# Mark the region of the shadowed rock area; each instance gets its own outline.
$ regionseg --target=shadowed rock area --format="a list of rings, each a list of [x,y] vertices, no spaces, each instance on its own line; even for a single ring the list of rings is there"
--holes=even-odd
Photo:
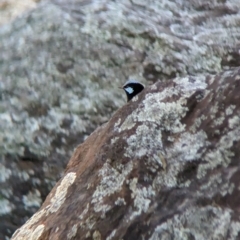
[[[29,235],[41,240],[48,239],[239,239],[240,233],[239,205],[240,199],[239,187],[240,181],[240,168],[239,164],[240,146],[240,68],[233,71],[227,71],[214,76],[177,78],[165,83],[158,82],[146,89],[122,108],[118,110],[108,122],[94,131],[86,141],[78,147],[71,158],[64,175],[51,192],[39,211],[22,227],[15,234],[12,239],[28,239]]]
[[[162,85],[172,84],[172,80],[168,83],[170,79],[177,78],[184,83],[185,79],[205,79],[206,74],[216,74],[220,72],[230,71],[240,65],[239,49],[240,37],[240,7],[238,1],[233,0],[225,1],[176,0],[170,1],[116,1],[52,0],[39,3],[31,10],[8,24],[2,25],[0,29],[0,178],[0,239],[8,239],[14,231],[38,210],[53,187],[61,177],[74,148],[85,140],[95,129],[108,121],[116,110],[123,106],[126,101],[124,93],[119,91],[117,87],[122,85],[128,77],[139,80],[147,86],[160,80]],[[166,156],[162,152],[163,145],[155,146],[161,153],[160,158],[168,165]],[[95,161],[94,157],[98,150],[94,146],[92,160],[88,163],[90,172]],[[108,161],[101,149],[99,168]],[[87,179],[97,181],[99,174],[96,169]],[[170,124],[167,112],[161,121],[161,125]],[[113,148],[112,155],[121,159],[122,154]],[[173,102],[181,96],[168,93]],[[168,132],[161,133],[162,141],[168,138]],[[204,133],[209,125],[207,121],[206,125],[199,125]],[[195,107],[196,100],[190,100],[190,109]],[[76,193],[78,198],[85,197],[80,194],[84,189]],[[223,116],[217,115],[216,121],[222,121]],[[132,107],[132,104],[124,106],[125,111],[131,111],[126,106]],[[195,154],[199,162],[198,153],[190,152],[190,156]],[[222,108],[228,109],[231,105],[227,103]],[[193,121],[189,118],[186,115],[183,121]],[[213,146],[217,140],[213,132]],[[138,154],[147,154],[143,148]],[[149,129],[147,119],[144,128]],[[220,123],[218,131],[223,135]],[[179,115],[179,126],[183,124]],[[151,149],[151,143],[147,143],[147,148]],[[133,135],[136,129],[130,127]],[[188,176],[188,169],[182,177]],[[104,141],[101,137],[101,142],[99,150]],[[119,140],[124,137],[119,133]],[[222,93],[226,85],[222,85]],[[88,191],[90,197],[93,190]],[[142,228],[137,225],[133,229]],[[98,237],[98,232],[93,236]]]

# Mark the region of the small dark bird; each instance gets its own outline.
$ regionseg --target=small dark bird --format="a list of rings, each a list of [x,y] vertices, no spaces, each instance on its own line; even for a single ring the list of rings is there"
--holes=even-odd
[[[130,100],[144,89],[144,85],[139,82],[135,80],[128,80],[123,86],[122,88],[125,92],[127,96],[127,101],[131,101]]]

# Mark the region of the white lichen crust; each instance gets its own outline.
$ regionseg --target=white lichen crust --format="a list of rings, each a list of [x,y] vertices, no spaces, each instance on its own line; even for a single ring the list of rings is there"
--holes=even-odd
[[[42,233],[44,233],[45,225],[43,224],[36,225],[42,217],[45,217],[52,214],[53,213],[58,211],[64,203],[66,199],[66,195],[69,187],[73,184],[76,177],[76,173],[71,172],[67,174],[66,174],[60,182],[60,183],[56,189],[55,194],[51,199],[49,204],[47,205],[35,214],[27,221],[23,227],[18,229],[14,234],[12,238],[12,240],[25,240],[23,239],[35,240],[42,239]]]

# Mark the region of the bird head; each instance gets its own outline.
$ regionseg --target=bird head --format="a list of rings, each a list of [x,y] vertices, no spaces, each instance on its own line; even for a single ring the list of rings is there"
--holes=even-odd
[[[135,80],[129,80],[122,86],[124,87],[121,87],[125,92],[127,96],[127,101],[131,101],[130,100],[144,89],[144,85],[139,82]]]

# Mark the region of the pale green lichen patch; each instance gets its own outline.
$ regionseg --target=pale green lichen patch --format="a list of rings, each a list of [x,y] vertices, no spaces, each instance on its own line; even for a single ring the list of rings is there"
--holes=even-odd
[[[100,215],[102,219],[106,217],[106,213],[113,208],[112,207],[112,206],[108,204],[102,204],[104,203],[99,204],[97,202],[94,206],[94,210],[96,213],[99,212],[102,214]]]
[[[70,240],[74,238],[76,236],[78,228],[78,224],[74,224],[70,230],[70,231],[67,235],[67,239]]]
[[[182,105],[186,102],[183,98],[176,102],[168,103],[163,102],[163,98],[170,97],[173,95],[178,93],[178,91],[173,89],[166,88],[162,92],[153,94],[151,93],[147,94],[144,100],[134,112],[126,118],[119,129],[120,132],[125,130],[129,130],[135,126],[136,122],[152,122],[158,124],[156,125],[164,126],[165,130],[171,131],[176,133],[184,130],[184,126],[179,122],[179,116],[182,117],[186,114],[187,108]]]
[[[131,100],[134,102],[138,101],[138,95],[137,95]]]
[[[180,215],[175,215],[171,218],[170,218],[165,222],[157,226],[154,231],[152,235],[149,239],[152,240],[166,238],[183,240],[192,238],[197,239],[207,239],[211,236],[213,236],[213,239],[227,239],[228,234],[231,227],[231,210],[227,209],[223,209],[209,206],[201,208],[192,208],[188,207],[185,212]],[[208,226],[211,225],[211,227]]]
[[[153,181],[153,186],[156,191],[159,191],[163,186],[166,187],[172,188],[177,186],[178,184],[178,180],[177,175],[182,171],[183,167],[181,163],[177,162],[168,162],[167,169],[167,171],[160,171],[157,175]]]
[[[194,134],[188,133],[190,132],[185,132],[180,135],[177,141],[175,141],[171,147],[172,148],[166,148],[166,158],[171,159],[175,161],[181,161],[185,162],[186,161],[195,161],[200,159],[202,155],[201,149],[208,146],[210,144],[207,140],[207,136],[205,132],[203,131],[199,131]]]
[[[229,105],[226,109],[225,111],[226,115],[230,115],[234,113],[233,112],[236,107],[235,105]]]
[[[65,201],[68,190],[68,189],[74,182],[76,177],[76,173],[72,172],[68,173],[67,173],[61,181],[56,190],[55,195],[51,198],[50,203],[50,204],[47,208],[48,213],[53,213],[57,211],[58,211]]]
[[[236,173],[237,169],[232,169],[228,174],[224,176],[224,180],[222,177],[222,173],[221,172],[213,174],[210,176],[208,181],[200,186],[200,191],[198,191],[196,192],[198,196],[202,195],[203,192],[204,194],[204,196],[209,198],[213,198],[216,194],[220,193],[222,196],[231,195],[233,192],[235,188],[235,186],[232,182],[231,184],[231,179],[234,175]]]
[[[238,235],[239,237],[240,229],[240,223],[236,221],[232,221],[230,225],[230,229],[229,231],[230,235],[230,239],[237,239]]]
[[[228,121],[229,125],[229,128],[234,129],[238,127],[239,129],[240,123],[240,117],[238,116],[233,116],[231,119],[230,117]]]
[[[148,121],[153,122],[157,124],[161,127],[162,125],[162,129],[175,133],[182,132],[184,129],[184,125],[178,120],[180,120],[179,116],[183,117],[186,114],[187,108],[182,106],[182,104],[178,102],[174,103],[164,103],[159,101],[155,102],[153,101],[149,101],[147,102],[143,102],[146,108],[148,113],[139,111],[137,112],[136,117],[138,121],[143,122]]]
[[[124,156],[129,158],[130,159],[139,159],[147,157],[145,164],[148,169],[153,172],[156,172],[159,168],[163,168],[163,165],[161,157],[163,153],[162,144],[162,139],[161,130],[157,129],[156,129],[150,125],[146,124],[147,125],[139,125],[136,130],[135,133],[130,136],[126,139],[127,145],[127,147],[125,147]]]
[[[233,154],[231,151],[225,149],[225,151],[219,147],[219,148],[212,151],[209,151],[204,158],[204,160],[207,162],[203,164],[200,164],[198,167],[197,174],[197,178],[202,178],[206,175],[209,170],[213,170],[215,168],[219,165],[223,165],[223,166],[227,167],[231,161],[231,156],[232,158]]]
[[[196,133],[200,126],[201,126],[202,122],[204,122],[207,118],[209,116],[202,115],[197,118],[195,120],[194,125],[193,123],[191,127],[190,125],[189,131],[193,133]]]
[[[153,186],[145,187],[138,185],[138,179],[136,178],[132,178],[134,179],[129,180],[129,188],[131,191],[131,196],[134,200],[134,202],[133,207],[134,205],[133,211],[130,216],[129,219],[132,220],[136,217],[140,215],[143,211],[145,214],[148,210],[151,203],[151,200],[154,195],[155,197],[155,192],[152,187]]]
[[[19,229],[15,232],[12,239],[14,240],[25,239],[39,239],[44,230],[45,226],[42,224],[36,226],[38,227],[33,227],[39,220],[42,216],[58,211],[59,209],[65,201],[67,192],[69,187],[74,183],[76,177],[76,173],[72,172],[70,172],[62,179],[59,185],[56,190],[55,195],[51,198],[50,203],[50,204],[45,207],[41,210],[36,213]],[[29,196],[25,197],[25,201],[28,201]],[[31,204],[32,207],[32,200],[31,203],[26,202],[28,203],[26,205]]]
[[[83,221],[80,222],[80,227],[83,229],[90,230],[95,226],[96,222],[96,218],[93,214],[89,214],[87,218]],[[87,237],[91,236],[89,234],[91,233],[87,232],[86,234],[86,238]]]
[[[221,116],[217,117],[219,118],[214,119],[213,123],[215,126],[219,126],[222,125],[225,119],[226,118],[224,114],[222,112]]]
[[[79,219],[82,220],[87,213],[89,209],[89,203],[88,203],[83,211],[79,216]]]
[[[42,234],[45,228],[45,225],[43,224],[41,224],[37,226],[29,237],[30,240],[36,240],[41,239]]]
[[[198,168],[197,177],[200,178],[204,177],[206,175],[207,171],[215,168],[219,165],[226,167],[230,164],[232,159],[235,155],[231,150],[230,150],[234,143],[234,142],[238,142],[240,139],[240,133],[239,135],[240,129],[240,121],[238,116],[234,116],[234,117],[229,119],[230,123],[232,119],[236,125],[224,135],[220,138],[218,143],[216,144],[216,148],[213,150],[208,151],[205,156],[204,159],[206,161],[204,164],[200,164]]]
[[[129,115],[125,120],[123,123],[118,129],[119,132],[126,130],[129,130],[133,128],[136,124],[134,121],[134,117],[133,119],[132,115]]]
[[[107,161],[103,166],[99,173],[101,180],[92,196],[92,201],[91,201],[94,205],[94,210],[97,212],[102,212],[103,214],[108,211],[111,207],[112,206],[104,204],[104,197],[110,196],[116,192],[120,191],[124,182],[126,179],[127,175],[131,172],[133,168],[133,164],[130,160],[126,165],[119,164],[118,169],[116,169],[111,166],[109,161]]]
[[[30,238],[28,237],[33,235],[32,234],[35,230],[36,229],[33,225],[38,222],[41,217],[46,214],[46,212],[44,208],[36,213],[20,228],[16,231],[12,237],[12,240],[16,240],[23,239],[21,240],[28,239]],[[40,227],[40,229],[43,229],[43,227]],[[43,226],[45,225],[40,225]],[[38,232],[39,234],[39,231]]]
[[[180,89],[182,89],[182,92],[183,96],[187,96],[187,94],[190,94],[197,90],[201,90],[199,89],[205,90],[207,86],[206,81],[206,77],[201,75],[196,78],[194,78],[194,81],[191,81],[191,77],[183,77],[179,78],[179,77],[174,79],[173,82],[175,82],[177,84],[177,88]]]
[[[154,150],[161,149],[162,149],[162,144],[161,139],[162,141],[161,131],[154,128],[149,128],[149,126],[147,125],[141,125],[137,127],[135,134],[129,136],[126,140],[128,144],[126,148],[126,150],[124,154],[125,156],[133,158],[136,157],[149,156],[150,154],[154,154]]]
[[[121,122],[121,118],[119,118],[114,125],[114,129],[116,129],[119,125]]]
[[[116,229],[114,229],[111,233],[106,239],[106,240],[110,240],[114,238],[116,231]]]
[[[115,200],[115,205],[121,206],[126,205],[126,202],[124,198],[119,198],[121,197],[117,198],[116,202]]]
[[[101,240],[102,238],[101,237],[101,233],[98,231],[94,231],[93,236],[92,234],[92,239],[95,240]]]
[[[119,137],[114,137],[116,138],[112,138],[111,141],[111,145],[112,145],[118,141],[119,139]]]

